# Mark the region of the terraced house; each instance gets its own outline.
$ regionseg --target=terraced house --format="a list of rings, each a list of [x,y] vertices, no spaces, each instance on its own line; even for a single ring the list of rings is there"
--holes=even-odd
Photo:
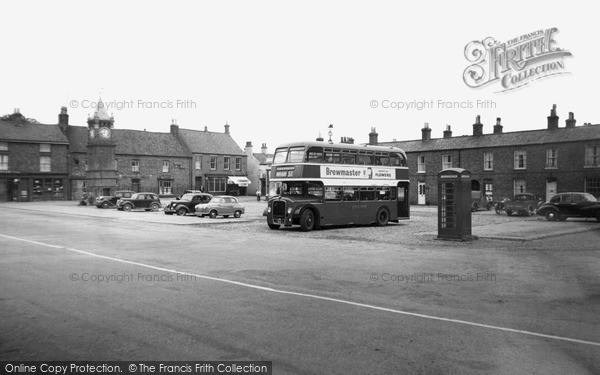
[[[41,124],[20,114],[18,110],[0,119],[0,201],[70,200],[79,200],[85,195],[109,195],[118,190],[150,191],[165,196],[178,195],[189,189],[203,190],[215,194],[244,194],[250,181],[247,177],[247,157],[230,135],[228,123],[222,133],[203,130],[182,129],[173,121],[168,132],[151,132],[115,127],[115,121],[99,102],[96,112],[87,119],[87,126],[70,125],[66,107],[61,108],[58,124]]]
[[[418,140],[379,142],[377,133],[373,130],[370,135],[370,143],[400,147],[407,152],[411,184],[410,199],[412,204],[437,204],[437,175],[442,169],[458,167],[469,170],[472,175],[471,190],[490,200],[499,200],[503,197],[511,197],[516,193],[529,192],[547,200],[557,193],[571,191],[588,192],[599,198],[600,194],[600,125],[585,124],[578,127],[573,113],[569,113],[564,126],[559,126],[559,118],[553,105],[545,129],[526,131],[504,132],[500,117],[489,134],[485,131],[478,115],[473,126],[473,134],[466,136],[453,136],[450,126],[446,127],[441,138],[431,138],[431,129],[427,123],[422,129],[422,138]]]

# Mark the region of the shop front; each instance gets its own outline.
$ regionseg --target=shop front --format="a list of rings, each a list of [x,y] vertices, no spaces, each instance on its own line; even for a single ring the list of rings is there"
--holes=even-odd
[[[10,201],[23,202],[34,201],[57,200],[64,200],[68,198],[66,192],[67,180],[67,176],[60,175],[54,176],[30,176],[16,173],[5,175],[0,175],[0,201]]]

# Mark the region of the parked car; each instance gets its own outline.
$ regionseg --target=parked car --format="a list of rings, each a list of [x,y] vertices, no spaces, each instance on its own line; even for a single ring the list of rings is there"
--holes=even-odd
[[[543,216],[550,221],[558,220],[563,221],[570,217],[590,217],[595,218],[600,223],[600,202],[592,195],[588,193],[576,192],[567,192],[565,193],[560,193],[554,196],[547,202],[541,205],[537,212],[538,215]]]
[[[96,207],[101,208],[112,208],[116,207],[117,201],[121,198],[130,198],[136,192],[128,190],[121,190],[116,192],[112,195],[102,196],[96,197],[95,202]]]
[[[210,194],[200,193],[187,193],[182,196],[179,200],[175,200],[165,207],[164,213],[168,215],[172,215],[175,213],[180,216],[190,213],[195,213],[195,207],[199,204],[203,203],[207,203],[214,197]]]
[[[236,198],[232,196],[218,196],[212,198],[209,203],[199,204],[194,208],[198,216],[201,217],[208,216],[215,219],[218,215],[228,218],[231,214],[238,219],[245,211],[244,206],[240,204]]]
[[[539,206],[543,203],[535,194],[527,193],[523,193],[517,194],[511,200],[504,202],[504,209],[509,217],[514,213],[529,216],[535,214]]]
[[[143,209],[147,211],[158,211],[162,206],[159,198],[157,194],[149,192],[141,192],[133,194],[130,198],[122,198],[118,200],[116,205],[118,210],[130,211],[134,209]]]
[[[183,194],[177,196],[176,199],[178,200],[182,198],[183,196],[183,195],[191,193],[203,193],[203,191],[199,190],[185,190]]]

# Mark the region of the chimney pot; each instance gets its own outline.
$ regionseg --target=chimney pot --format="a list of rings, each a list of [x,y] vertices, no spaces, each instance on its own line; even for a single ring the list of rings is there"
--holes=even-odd
[[[229,129],[230,125],[226,123],[224,126],[225,132],[224,130],[225,134],[229,134],[230,133]]]
[[[450,125],[446,125],[446,129],[443,133],[443,138],[451,138],[452,136],[451,126]]]
[[[547,117],[548,125],[548,129],[551,130],[558,129],[558,124],[559,118],[556,113],[556,104],[553,104],[553,106],[551,110],[551,115]]]
[[[477,115],[475,124],[473,124],[473,134],[474,136],[478,136],[483,134],[483,124],[481,124],[480,119],[480,115]]]
[[[574,117],[574,113],[573,112],[569,112],[569,117],[566,121],[566,126],[567,128],[571,128],[575,127],[576,123],[576,121]]]
[[[377,145],[378,143],[378,134],[375,127],[371,127],[371,131],[369,134],[369,144],[372,145]],[[354,142],[353,138],[352,140],[352,144]]]
[[[422,141],[429,141],[431,138],[431,130],[429,127],[429,123],[425,121],[424,126],[421,130],[422,130]]]
[[[502,132],[503,127],[501,124],[501,118],[499,117],[497,117],[496,121],[496,125],[494,125],[493,130],[494,134],[501,134]]]

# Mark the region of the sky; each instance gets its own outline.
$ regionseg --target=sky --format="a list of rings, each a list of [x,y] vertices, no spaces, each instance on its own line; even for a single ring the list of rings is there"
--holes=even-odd
[[[2,3],[0,29],[3,51],[0,60],[0,115],[12,113],[15,107],[24,115],[44,123],[56,123],[60,107],[67,106],[72,125],[85,125],[100,96],[115,119],[115,127],[167,133],[173,120],[182,128],[223,132],[225,122],[241,148],[250,140],[257,151],[264,142],[272,153],[277,144],[328,136],[328,126],[333,123],[333,141],[345,136],[366,144],[371,127],[376,127],[380,141],[420,139],[422,125],[428,122],[434,139],[450,124],[454,136],[471,134],[475,117],[480,114],[485,133],[490,133],[497,117],[501,117],[505,132],[546,128],[552,104],[556,104],[561,127],[571,111],[579,124],[600,122],[595,93],[600,84],[597,63],[600,53],[595,45],[597,15],[591,5],[553,1],[454,2],[342,1],[213,1],[141,2],[22,1]],[[490,37],[501,43],[553,28],[553,47],[572,53],[558,60],[562,65],[557,74],[534,80],[521,88],[505,91],[498,79],[477,89],[466,85],[463,74],[472,63],[464,56],[467,44]]]

